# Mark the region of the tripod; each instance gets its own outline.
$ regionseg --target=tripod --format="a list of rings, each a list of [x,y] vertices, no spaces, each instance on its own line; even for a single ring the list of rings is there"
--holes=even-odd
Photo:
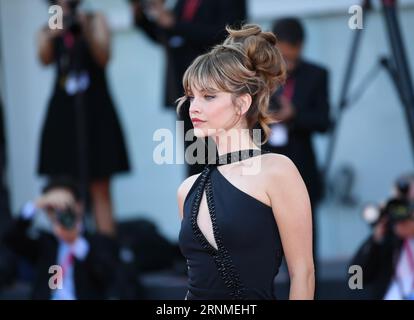
[[[74,42],[72,49],[73,65],[70,71],[73,73],[74,87],[72,94],[74,97],[75,121],[76,137],[77,147],[78,177],[79,181],[78,181],[80,197],[81,202],[85,205],[85,210],[88,210],[90,204],[88,195],[89,181],[88,151],[87,130],[85,107],[84,98],[85,100],[85,92],[89,84],[89,80],[86,80],[84,73],[83,75],[84,62],[81,39],[81,34],[73,34]]]
[[[413,154],[414,156],[414,96],[413,85],[407,58],[398,20],[397,11],[397,0],[381,0],[383,18],[386,24],[386,29],[390,45],[391,53],[390,57],[383,58],[379,61],[388,73],[403,107],[405,112]],[[350,105],[349,92],[350,85],[354,71],[355,63],[361,40],[363,29],[357,29],[352,42],[344,76],[339,101],[339,112],[336,118],[331,137],[328,147],[325,165],[322,171],[326,186],[329,172],[331,168],[334,153],[337,142],[339,129],[344,111]],[[370,0],[364,0],[362,5],[364,22],[367,14],[372,8]]]
[[[2,227],[6,225],[6,221],[11,218],[10,206],[9,201],[9,194],[5,177],[6,163],[7,159],[6,154],[6,138],[4,122],[4,108],[3,99],[5,96],[5,92],[4,88],[5,80],[3,76],[2,60],[2,40],[0,34],[0,76],[1,74],[0,83],[0,236],[2,232]]]

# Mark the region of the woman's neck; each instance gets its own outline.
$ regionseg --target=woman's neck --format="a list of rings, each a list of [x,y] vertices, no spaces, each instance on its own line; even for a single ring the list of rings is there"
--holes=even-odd
[[[213,137],[214,140],[217,146],[218,156],[225,155],[223,154],[249,149],[261,149],[256,145],[255,145],[251,137],[248,129],[230,129],[232,130],[225,131]]]

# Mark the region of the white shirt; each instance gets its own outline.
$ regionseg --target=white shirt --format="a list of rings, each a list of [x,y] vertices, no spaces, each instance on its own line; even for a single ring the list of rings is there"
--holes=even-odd
[[[58,254],[57,264],[61,266],[64,269],[61,289],[53,289],[51,293],[51,300],[76,300],[76,291],[74,279],[74,261],[70,264],[67,263],[70,252],[71,252],[77,260],[83,261],[86,257],[89,251],[89,244],[85,238],[79,237],[74,243],[70,245],[62,241],[59,241]]]
[[[403,245],[397,265],[395,274],[385,296],[384,295],[384,300],[403,300],[402,291],[403,289],[403,294],[407,296],[414,293],[409,291],[413,290],[414,273],[413,266],[411,266],[406,248]],[[407,242],[411,251],[414,257],[414,238],[410,238]],[[395,276],[398,276],[400,280],[398,282]]]

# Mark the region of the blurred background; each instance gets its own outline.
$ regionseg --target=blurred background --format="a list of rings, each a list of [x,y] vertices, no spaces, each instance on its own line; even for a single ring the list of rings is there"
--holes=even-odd
[[[185,293],[185,272],[176,247],[180,224],[176,202],[176,190],[186,175],[186,167],[181,164],[157,165],[153,160],[153,151],[160,141],[154,141],[154,132],[162,127],[174,133],[174,146],[179,154],[183,149],[181,141],[175,134],[177,116],[174,110],[165,108],[164,85],[167,54],[163,46],[151,40],[142,29],[134,24],[134,14],[129,1],[119,0],[84,0],[81,6],[83,10],[104,13],[111,35],[111,58],[106,68],[108,88],[121,126],[129,163],[129,171],[113,176],[110,187],[114,220],[120,226],[118,234],[152,229],[152,233],[140,239],[142,246],[133,252],[143,265],[136,267],[136,280],[143,293],[137,298],[181,299]],[[379,66],[380,59],[392,53],[380,1],[372,1],[373,7],[363,22],[363,32],[355,60],[349,95],[362,90],[357,99],[350,99],[337,124],[335,146],[327,179],[325,196],[320,202],[317,214],[320,298],[353,298],[348,286],[348,264],[362,243],[371,233],[371,227],[360,215],[367,203],[379,203],[390,197],[397,178],[413,171],[413,153],[405,110],[385,68]],[[46,67],[39,62],[37,51],[37,33],[47,24],[49,3],[41,0],[0,0],[0,94],[2,105],[5,152],[4,182],[7,192],[3,199],[8,199],[10,212],[15,216],[26,202],[39,196],[46,179],[37,172],[42,128],[47,111],[48,102],[54,89],[55,69],[51,66]],[[335,119],[339,114],[340,96],[352,42],[358,30],[352,30],[348,24],[351,15],[347,9],[360,2],[349,0],[288,1],[274,0],[247,0],[247,21],[260,24],[264,29],[271,30],[275,20],[287,16],[299,18],[307,32],[303,50],[304,58],[329,70],[328,86],[331,119]],[[414,28],[414,0],[400,0],[396,10],[410,72],[413,73],[414,44],[411,40],[411,32]],[[21,266],[16,265],[18,282],[6,280],[0,295],[4,299],[29,297]],[[325,166],[333,129],[325,133],[312,135],[318,166],[322,170]],[[281,298],[285,298],[288,287],[286,270],[282,270],[277,280]],[[164,248],[173,258],[165,262],[154,263]],[[153,249],[153,243],[166,243],[156,253]],[[128,222],[136,224],[135,231],[128,231]],[[175,1],[166,1],[171,9]],[[360,292],[361,298],[368,295],[364,292]]]

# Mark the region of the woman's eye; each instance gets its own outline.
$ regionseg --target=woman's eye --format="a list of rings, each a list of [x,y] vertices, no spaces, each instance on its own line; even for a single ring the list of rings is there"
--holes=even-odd
[[[207,100],[211,100],[215,98],[215,96],[211,95],[206,95],[203,97]]]
[[[189,96],[187,97],[190,102],[191,102],[195,99],[194,98],[193,96]]]

